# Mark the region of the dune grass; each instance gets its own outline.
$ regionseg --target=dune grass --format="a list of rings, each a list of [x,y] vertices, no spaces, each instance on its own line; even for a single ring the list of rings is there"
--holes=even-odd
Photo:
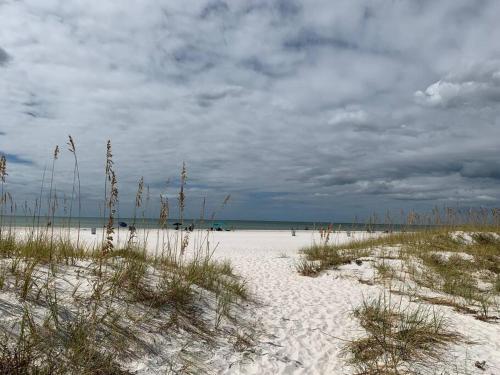
[[[333,246],[326,246],[320,251],[316,250],[309,254],[309,249],[303,250],[304,256],[296,265],[296,269],[302,276],[318,276],[323,271],[329,269],[337,269],[339,266],[350,263],[361,257],[365,256],[369,254],[366,250],[362,249],[358,250],[344,249],[339,249]]]
[[[450,303],[475,306],[479,318],[483,319],[496,318],[490,315],[493,309],[499,310],[496,301],[499,297],[500,259],[500,227],[488,225],[465,225],[461,226],[447,226],[431,227],[412,232],[399,232],[359,241],[355,241],[341,245],[322,244],[303,249],[304,257],[298,267],[299,272],[305,275],[315,275],[326,269],[334,268],[363,256],[371,256],[374,260],[374,266],[381,279],[393,279],[398,278],[412,281],[421,286],[450,296]],[[398,263],[397,270],[385,262],[388,250]],[[304,264],[314,266],[313,270],[307,270]]]
[[[253,329],[233,312],[242,302],[250,299],[244,280],[235,274],[230,263],[215,261],[207,239],[209,234],[201,231],[193,234],[195,244],[188,249],[190,238],[182,229],[173,233],[167,232],[168,201],[162,196],[156,250],[149,254],[147,236],[139,243],[136,239],[135,218],[143,203],[144,179],[140,180],[135,203],[134,227],[125,241],[117,241],[116,220],[118,197],[118,179],[114,171],[110,141],[106,150],[104,208],[103,215],[106,219],[102,240],[93,246],[87,246],[81,238],[80,227],[54,230],[53,222],[55,209],[60,203],[56,195],[54,177],[60,151],[57,146],[53,156],[47,201],[48,210],[46,216],[41,218],[41,202],[36,202],[33,211],[33,226],[20,234],[10,225],[0,227],[0,318],[0,374],[128,374],[128,362],[155,355],[170,370],[204,368],[203,360],[189,356],[188,347],[196,344],[214,347],[221,341],[231,342],[244,335],[247,345],[253,345]],[[68,142],[69,150],[74,158],[74,171],[71,201],[78,200],[79,212],[81,208],[78,162],[75,141],[70,137]],[[7,194],[4,190],[7,173],[6,161],[2,159],[0,166],[2,186],[1,212],[2,224]],[[184,216],[186,169],[183,165],[179,197],[180,217]],[[172,340],[178,342],[177,354],[172,349],[166,350],[154,342],[172,345]]]
[[[359,278],[360,282],[372,285],[379,283],[384,286],[385,294],[377,299],[365,298],[361,306],[354,308],[354,315],[367,334],[361,338],[350,342],[344,349],[349,364],[358,375],[377,374],[385,375],[433,373],[436,363],[443,363],[448,345],[463,342],[462,337],[454,333],[447,325],[443,315],[436,312],[439,306],[447,306],[462,314],[467,314],[489,323],[497,323],[500,318],[500,229],[497,210],[493,210],[488,214],[482,209],[479,214],[474,214],[462,222],[445,223],[441,222],[431,226],[425,225],[392,233],[382,233],[378,236],[341,244],[334,244],[324,241],[302,250],[303,255],[297,266],[297,271],[305,276],[316,276],[329,269],[335,269],[344,264],[354,261],[368,260],[374,276],[369,281]],[[401,298],[398,303],[391,302],[397,294]],[[403,303],[403,295],[408,302]]]
[[[334,269],[344,264],[347,264],[361,257],[368,255],[369,251],[362,246],[357,247],[356,244],[349,244],[344,247],[322,242],[324,243],[316,244],[301,251],[304,256],[296,266],[297,271],[304,276],[317,276],[321,271],[329,269]]]
[[[361,306],[355,309],[353,314],[360,324],[366,331],[367,335],[348,343],[344,349],[348,357],[348,362],[355,370],[356,374],[390,375],[405,374],[421,374],[430,369],[437,363],[444,364],[446,350],[450,344],[459,342],[463,340],[461,335],[450,330],[443,315],[438,314],[429,306],[419,305],[413,306],[392,302],[389,295],[383,295],[376,298],[365,298]]]
[[[0,324],[0,332],[9,337],[3,351],[3,361],[22,359],[26,366],[34,366],[28,373],[114,373],[125,373],[120,364],[129,351],[146,354],[152,349],[140,344],[144,328],[160,336],[165,336],[165,327],[184,330],[193,336],[191,340],[203,339],[208,343],[223,331],[218,331],[224,318],[239,323],[231,313],[234,305],[249,298],[244,281],[235,275],[229,263],[220,263],[207,257],[179,263],[178,259],[158,258],[145,256],[141,249],[126,248],[98,257],[99,252],[86,249],[76,249],[65,242],[54,241],[49,255],[49,242],[39,239],[35,242],[9,239],[10,251],[2,251],[0,258],[0,296],[10,296],[16,300],[12,307],[24,306],[25,311],[14,314],[18,319],[14,329]],[[205,295],[214,297],[213,313],[206,316],[198,301]],[[143,327],[136,332],[126,327],[137,322]],[[45,367],[35,366],[41,360]],[[35,243],[40,245],[38,253]]]

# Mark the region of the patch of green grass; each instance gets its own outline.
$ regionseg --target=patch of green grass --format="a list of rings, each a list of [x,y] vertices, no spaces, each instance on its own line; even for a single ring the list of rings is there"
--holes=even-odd
[[[493,289],[495,293],[500,294],[500,274],[497,274],[495,280],[494,286]]]
[[[89,251],[82,247],[77,247],[68,240],[61,237],[53,238],[42,232],[36,234],[30,235],[25,239],[18,239],[12,234],[3,235],[0,239],[0,258],[15,258],[34,259],[38,262],[47,264],[53,262],[69,264],[89,256]]]
[[[23,318],[21,336],[17,339],[6,336],[0,345],[0,374],[10,375],[15,374],[23,375],[28,374],[44,374],[48,375],[57,374],[96,374],[123,375],[131,373],[122,369],[117,361],[119,355],[113,343],[107,340],[93,318],[81,312],[76,313],[72,320],[65,321],[46,319],[43,326],[36,326],[31,315],[27,312]]]
[[[216,333],[225,317],[238,327],[239,321],[231,312],[236,303],[250,298],[245,282],[235,274],[229,261],[219,262],[203,256],[197,256],[189,261],[174,256],[160,258],[148,257],[142,250],[130,247],[115,250],[106,254],[66,246],[64,242],[52,241],[53,245],[42,239],[17,243],[8,240],[9,250],[0,252],[0,290],[8,286],[8,292],[17,294],[29,311],[38,306],[47,311],[48,315],[41,321],[28,317],[23,319],[21,330],[25,332],[19,345],[10,337],[9,346],[2,349],[1,360],[23,368],[19,374],[127,374],[118,363],[143,344],[135,331],[125,328],[131,317],[115,309],[121,305],[124,311],[145,310],[142,314],[133,314],[147,326],[156,321],[156,316],[166,316],[168,323],[160,322],[150,328],[163,332],[177,327],[187,334],[207,342],[214,342],[214,336],[225,332]],[[58,286],[68,270],[77,275],[80,282],[93,284],[90,292],[80,292],[77,284],[73,292],[64,292],[64,302],[59,295]],[[197,300],[205,293],[213,293],[215,318],[212,326],[197,305]],[[40,253],[36,251],[37,243],[41,245]],[[73,297],[68,301],[68,293]]]
[[[183,268],[183,274],[186,280],[193,284],[217,294],[226,293],[233,294],[236,298],[247,299],[248,297],[248,292],[245,282],[238,277],[236,277],[229,262],[219,262],[207,259],[195,259],[186,263]]]
[[[341,246],[325,244],[317,244],[301,250],[304,255],[304,259],[299,262],[296,267],[297,271],[302,275],[307,276],[314,276],[326,269],[334,269],[344,264],[347,264],[358,258],[368,255],[370,251],[362,247],[358,247],[353,244],[349,244],[345,247]]]
[[[466,303],[478,306],[482,312],[489,310],[486,306],[489,302],[493,303],[492,298],[486,298],[490,292],[480,288],[478,274],[491,275],[486,279],[491,285],[491,292],[498,294],[495,290],[496,279],[499,274],[500,250],[500,243],[495,237],[488,233],[476,233],[472,235],[473,241],[469,243],[453,238],[449,232],[445,232],[421,237],[418,241],[405,243],[402,248],[408,262],[413,258],[420,259],[425,268],[425,272],[432,276],[426,279],[432,282],[423,282],[422,284],[432,289],[465,299]],[[423,278],[414,278],[420,284]],[[444,256],[440,251],[446,251],[448,255]]]
[[[303,276],[317,276],[322,270],[322,269],[320,264],[314,261],[310,261],[306,259],[301,259],[296,265],[296,269],[299,274]]]
[[[50,374],[49,369],[37,363],[37,359],[33,352],[31,345],[27,340],[21,340],[16,343],[10,343],[8,338],[4,337],[0,343],[0,375],[15,375],[38,374]]]
[[[379,276],[384,279],[391,279],[395,277],[396,270],[389,264],[383,261],[381,262],[376,262],[374,266]]]
[[[470,235],[466,233],[461,237],[457,230],[464,227],[432,227],[412,232],[401,232],[335,246],[329,245],[316,245],[303,250],[304,257],[297,268],[298,272],[304,275],[313,276],[325,269],[331,269],[360,256],[369,254],[383,258],[380,252],[388,248],[397,249],[391,257],[402,260],[401,272],[407,275],[419,285],[463,299],[466,304],[473,305],[484,319],[485,311],[491,311],[500,292],[498,281],[500,273],[500,238],[487,230],[493,229],[489,226],[476,226]],[[375,267],[382,280],[394,277],[394,271],[384,262],[375,262]],[[492,286],[486,291],[479,281],[485,282]]]
[[[442,356],[449,344],[459,342],[462,337],[447,328],[443,316],[436,313],[431,308],[420,305],[414,306],[405,306],[391,302],[387,296],[381,296],[375,299],[365,299],[360,307],[354,310],[354,315],[367,332],[367,336],[353,341],[346,345],[345,350],[349,356],[349,364],[354,367],[356,374],[405,374],[435,362],[443,360]]]

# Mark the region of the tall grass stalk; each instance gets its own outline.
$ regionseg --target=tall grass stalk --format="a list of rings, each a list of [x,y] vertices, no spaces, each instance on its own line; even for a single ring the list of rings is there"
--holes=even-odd
[[[0,160],[0,180],[1,186],[0,207],[0,239],[2,238],[3,234],[3,228],[4,208],[5,204],[4,199],[4,185],[6,181],[6,176],[8,175],[7,170],[7,162],[6,157],[5,155],[1,155]]]
[[[142,204],[142,200],[144,187],[144,179],[145,178],[141,177],[138,183],[138,187],[135,198],[135,203],[134,208],[132,225],[129,229],[129,238],[128,240],[129,246],[133,244],[132,243],[136,238],[137,214],[137,210],[141,208]]]
[[[181,261],[188,243],[188,237],[184,237],[184,233],[183,229],[184,223],[185,198],[185,188],[187,177],[187,171],[185,163],[183,162],[180,179],[180,186],[178,202],[179,206],[179,221],[181,225],[180,232],[180,257],[179,261]]]
[[[52,248],[54,233],[54,219],[57,201],[57,198],[55,192],[53,197],[54,182],[55,164],[57,159],[59,155],[59,147],[60,146],[56,145],[53,154],[51,174],[50,187],[49,191],[48,204],[48,216],[47,229],[50,225],[51,229],[51,248]]]
[[[81,185],[79,167],[77,154],[76,150],[76,146],[73,137],[70,135],[68,135],[68,144],[67,142],[69,152],[73,155],[74,159],[73,179],[71,201],[70,206],[68,226],[71,232],[71,224],[73,205],[75,193],[75,182],[77,183],[78,189],[77,193],[78,197],[78,222],[77,237],[76,246],[78,247],[80,242],[81,220],[81,210],[82,206],[81,201]]]
[[[104,188],[104,198],[102,206],[102,211],[103,223],[106,223],[107,219],[107,207],[109,203],[108,200],[108,183],[111,179],[111,172],[113,165],[112,155],[111,142],[112,141],[108,140],[106,146],[106,158],[105,165]],[[105,240],[105,232],[103,229],[102,236],[102,244]]]

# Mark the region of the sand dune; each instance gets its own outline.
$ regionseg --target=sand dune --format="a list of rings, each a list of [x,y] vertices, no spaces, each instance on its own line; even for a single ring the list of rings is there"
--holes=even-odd
[[[383,292],[383,286],[362,284],[358,280],[373,277],[373,270],[369,260],[365,261],[360,265],[354,263],[343,266],[338,270],[326,272],[315,278],[300,276],[294,268],[300,256],[299,250],[319,240],[319,234],[308,231],[298,231],[294,237],[289,231],[236,231],[232,232],[212,232],[206,237],[206,232],[197,232],[190,234],[190,249],[209,239],[216,259],[229,259],[238,273],[247,280],[250,291],[258,303],[247,305],[242,313],[255,322],[255,327],[259,333],[257,346],[252,354],[243,357],[229,353],[225,350],[217,353],[209,360],[216,373],[225,374],[347,374],[352,371],[346,367],[342,349],[346,341],[363,335],[364,331],[352,316],[351,311],[362,302],[364,296],[376,296]],[[487,361],[490,374],[500,373],[500,325],[482,322],[470,316],[457,313],[447,307],[435,307],[440,311],[444,311],[453,327],[465,335],[471,343],[452,347],[448,358],[455,372],[449,373],[485,373],[474,366],[475,361]],[[352,233],[349,237],[344,231],[333,235],[330,241],[335,244],[377,235],[363,232]],[[148,250],[153,254],[156,250],[157,231],[151,230],[144,232],[139,231],[137,241],[142,241],[145,233],[148,238]],[[92,235],[89,230],[82,230],[82,240],[89,244],[99,243],[101,234]],[[136,368],[140,374],[156,373],[155,367],[138,364]],[[126,232],[120,232],[121,241],[126,241]]]

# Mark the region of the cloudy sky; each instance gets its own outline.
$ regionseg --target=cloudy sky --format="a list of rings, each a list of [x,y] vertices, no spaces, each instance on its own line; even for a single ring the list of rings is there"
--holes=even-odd
[[[375,212],[430,208],[435,205],[498,206],[500,195],[500,2],[496,0],[272,0],[190,1],[142,0],[0,0],[0,153],[6,154],[9,166],[8,188],[19,201],[36,199],[45,166],[50,166],[53,147],[58,144],[64,150],[56,165],[56,184],[60,194],[71,191],[72,159],[65,146],[68,133],[75,138],[80,159],[86,215],[95,214],[102,195],[105,140],[112,139],[123,213],[129,211],[137,180],[143,175],[154,199],[162,192],[174,193],[182,160],[188,164],[190,211],[194,216],[203,196],[215,207],[225,194],[232,194],[232,201],[222,217],[246,219],[349,220]],[[166,191],[165,180],[172,180]]]

